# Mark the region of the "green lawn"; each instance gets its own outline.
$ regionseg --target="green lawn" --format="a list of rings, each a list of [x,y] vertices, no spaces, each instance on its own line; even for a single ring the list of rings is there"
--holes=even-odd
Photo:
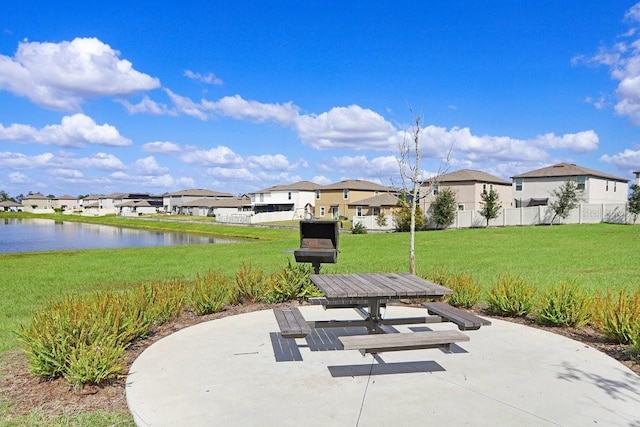
[[[141,248],[28,253],[0,255],[0,287],[3,296],[0,300],[0,354],[17,347],[18,343],[13,332],[22,324],[28,323],[34,311],[52,298],[107,289],[122,289],[147,281],[163,281],[175,278],[191,278],[215,269],[232,277],[244,262],[269,272],[285,266],[289,260],[294,261],[292,252],[299,244],[298,230],[218,226],[210,224],[161,223],[174,231],[195,228],[203,232],[254,238],[243,243]],[[541,288],[566,280],[574,280],[589,291],[626,286],[634,287],[640,286],[640,267],[637,261],[640,250],[640,227],[605,224],[473,229],[421,232],[416,235],[417,274],[427,274],[436,267],[468,272],[486,289],[502,273],[520,275]],[[343,233],[340,237],[338,264],[323,266],[323,272],[355,272],[408,271],[408,233],[354,235]],[[152,222],[130,219],[125,224],[150,226]],[[118,223],[118,218],[107,218],[101,222]]]

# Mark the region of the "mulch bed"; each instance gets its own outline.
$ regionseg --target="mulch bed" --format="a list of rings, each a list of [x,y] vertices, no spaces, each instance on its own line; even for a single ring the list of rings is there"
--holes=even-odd
[[[98,386],[86,386],[81,389],[72,388],[64,379],[41,380],[34,377],[28,372],[27,359],[22,351],[16,350],[3,355],[0,361],[0,395],[13,404],[10,411],[11,415],[25,415],[31,412],[36,412],[48,416],[74,415],[99,410],[118,412],[127,412],[125,389],[126,378],[117,379]],[[127,351],[127,366],[128,368],[143,350],[160,339],[182,329],[199,323],[232,315],[275,307],[273,305],[253,304],[252,305],[232,307],[222,312],[205,316],[198,316],[191,312],[184,312],[180,317],[160,327],[149,337],[132,345]],[[547,330],[582,342],[616,359],[640,376],[640,362],[632,360],[624,351],[624,346],[609,342],[591,327],[574,328],[542,327],[530,319],[519,319],[506,318],[510,321]]]

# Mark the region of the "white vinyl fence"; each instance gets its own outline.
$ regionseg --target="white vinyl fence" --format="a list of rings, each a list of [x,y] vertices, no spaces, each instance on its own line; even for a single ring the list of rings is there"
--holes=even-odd
[[[566,219],[556,217],[553,224],[574,224],[607,222],[624,224],[633,222],[633,216],[627,212],[627,204],[582,204],[577,208],[572,210]],[[554,214],[550,206],[539,206],[535,207],[511,208],[503,208],[496,219],[491,219],[488,226],[520,226],[550,224]],[[486,223],[486,219],[480,215],[478,211],[472,210],[456,211],[454,223],[448,228],[461,228],[484,227]],[[375,216],[352,217],[353,224],[361,223],[369,230],[386,231],[394,229],[394,224],[392,216],[387,216],[387,227],[381,227],[377,225]]]

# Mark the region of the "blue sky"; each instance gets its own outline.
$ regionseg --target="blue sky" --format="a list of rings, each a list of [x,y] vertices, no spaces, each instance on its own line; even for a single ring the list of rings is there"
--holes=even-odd
[[[570,162],[630,179],[640,165],[640,4],[624,1],[397,1],[393,2],[291,1],[262,2],[240,1],[142,2],[31,1],[0,4],[0,188],[13,196],[31,191],[57,195],[122,192],[162,193],[191,188],[204,188],[240,194],[301,180],[327,184],[344,179],[366,179],[387,185],[399,183],[398,147],[413,120],[409,109],[422,114],[421,166],[426,177],[440,170],[477,169],[508,179],[514,175],[558,162]]]

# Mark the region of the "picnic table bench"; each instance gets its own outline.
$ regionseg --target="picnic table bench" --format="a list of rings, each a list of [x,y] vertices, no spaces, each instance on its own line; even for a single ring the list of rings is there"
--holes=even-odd
[[[311,328],[306,321],[297,307],[288,307],[284,308],[274,308],[273,310],[279,327],[281,331],[282,336],[286,338],[302,338],[311,333]]]
[[[448,321],[456,324],[460,330],[477,330],[482,326],[491,325],[491,322],[487,320],[468,312],[452,306],[446,303],[440,302],[425,302],[423,305],[430,314],[440,316],[444,321]]]
[[[394,351],[421,349],[441,348],[449,350],[451,343],[469,341],[470,337],[458,331],[452,330],[444,330],[440,331],[431,331],[404,333],[376,334],[338,337],[345,350],[354,349],[358,350],[364,355],[367,353],[376,353]]]

